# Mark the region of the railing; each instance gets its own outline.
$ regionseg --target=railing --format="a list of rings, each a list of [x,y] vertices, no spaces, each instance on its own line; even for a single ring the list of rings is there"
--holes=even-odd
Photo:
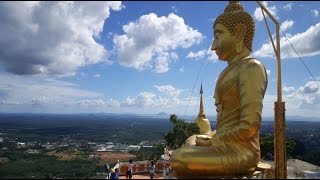
[[[132,174],[139,174],[148,173],[150,168],[149,167],[151,163],[151,161],[134,161],[132,162],[133,166],[132,170],[133,170]],[[154,160],[154,163],[156,167],[156,173],[163,172],[165,168],[167,168],[170,166],[169,161],[163,160]],[[116,164],[112,169],[113,170],[116,168],[118,168],[119,175],[125,175],[129,165],[129,162],[120,162]]]

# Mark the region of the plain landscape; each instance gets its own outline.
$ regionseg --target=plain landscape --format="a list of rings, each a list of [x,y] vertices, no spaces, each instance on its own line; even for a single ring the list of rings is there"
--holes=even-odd
[[[106,163],[114,164],[118,161],[128,161],[129,159],[140,160],[148,160],[151,156],[157,149],[160,145],[165,143],[164,138],[165,134],[173,127],[169,120],[170,115],[163,113],[155,115],[115,114],[27,114],[19,113],[21,114],[0,114],[0,178],[98,178],[105,172],[104,165]],[[290,157],[307,161],[319,166],[320,132],[320,121],[315,118],[293,117],[286,117],[286,135],[294,144],[290,151]],[[273,135],[273,118],[264,117],[262,121],[262,125],[260,133],[264,140],[269,136]],[[214,117],[209,117],[213,130],[215,126]],[[188,116],[186,121],[192,121],[193,117]]]

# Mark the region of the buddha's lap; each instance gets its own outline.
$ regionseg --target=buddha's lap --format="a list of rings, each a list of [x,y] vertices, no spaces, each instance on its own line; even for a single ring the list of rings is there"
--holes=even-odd
[[[240,173],[244,173],[251,172],[257,165],[259,161],[259,154],[252,152],[253,153],[248,153],[247,149],[243,149],[243,151],[236,151],[225,147],[217,146],[208,147],[190,146],[184,146],[175,151],[170,160],[173,168],[179,172],[187,171],[191,173],[196,174],[218,175],[222,175],[229,172]],[[238,147],[234,149],[239,149]]]

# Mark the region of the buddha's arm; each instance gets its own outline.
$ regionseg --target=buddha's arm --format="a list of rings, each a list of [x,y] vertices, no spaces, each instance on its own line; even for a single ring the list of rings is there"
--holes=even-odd
[[[239,88],[240,108],[241,114],[239,124],[233,128],[229,128],[224,131],[218,133],[217,136],[219,139],[227,142],[228,140],[235,141],[241,141],[246,140],[258,132],[260,126],[262,109],[263,105],[263,99],[265,91],[267,81],[265,72],[264,68],[260,63],[256,63],[250,62],[250,63],[241,68],[239,75]]]

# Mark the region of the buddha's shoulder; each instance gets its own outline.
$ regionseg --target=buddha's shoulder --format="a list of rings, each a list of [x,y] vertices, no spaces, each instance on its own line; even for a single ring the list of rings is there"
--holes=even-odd
[[[250,68],[254,68],[263,69],[264,67],[264,65],[258,60],[254,58],[252,58],[248,60],[243,63],[240,64],[240,68],[242,69],[243,68],[245,69]]]

